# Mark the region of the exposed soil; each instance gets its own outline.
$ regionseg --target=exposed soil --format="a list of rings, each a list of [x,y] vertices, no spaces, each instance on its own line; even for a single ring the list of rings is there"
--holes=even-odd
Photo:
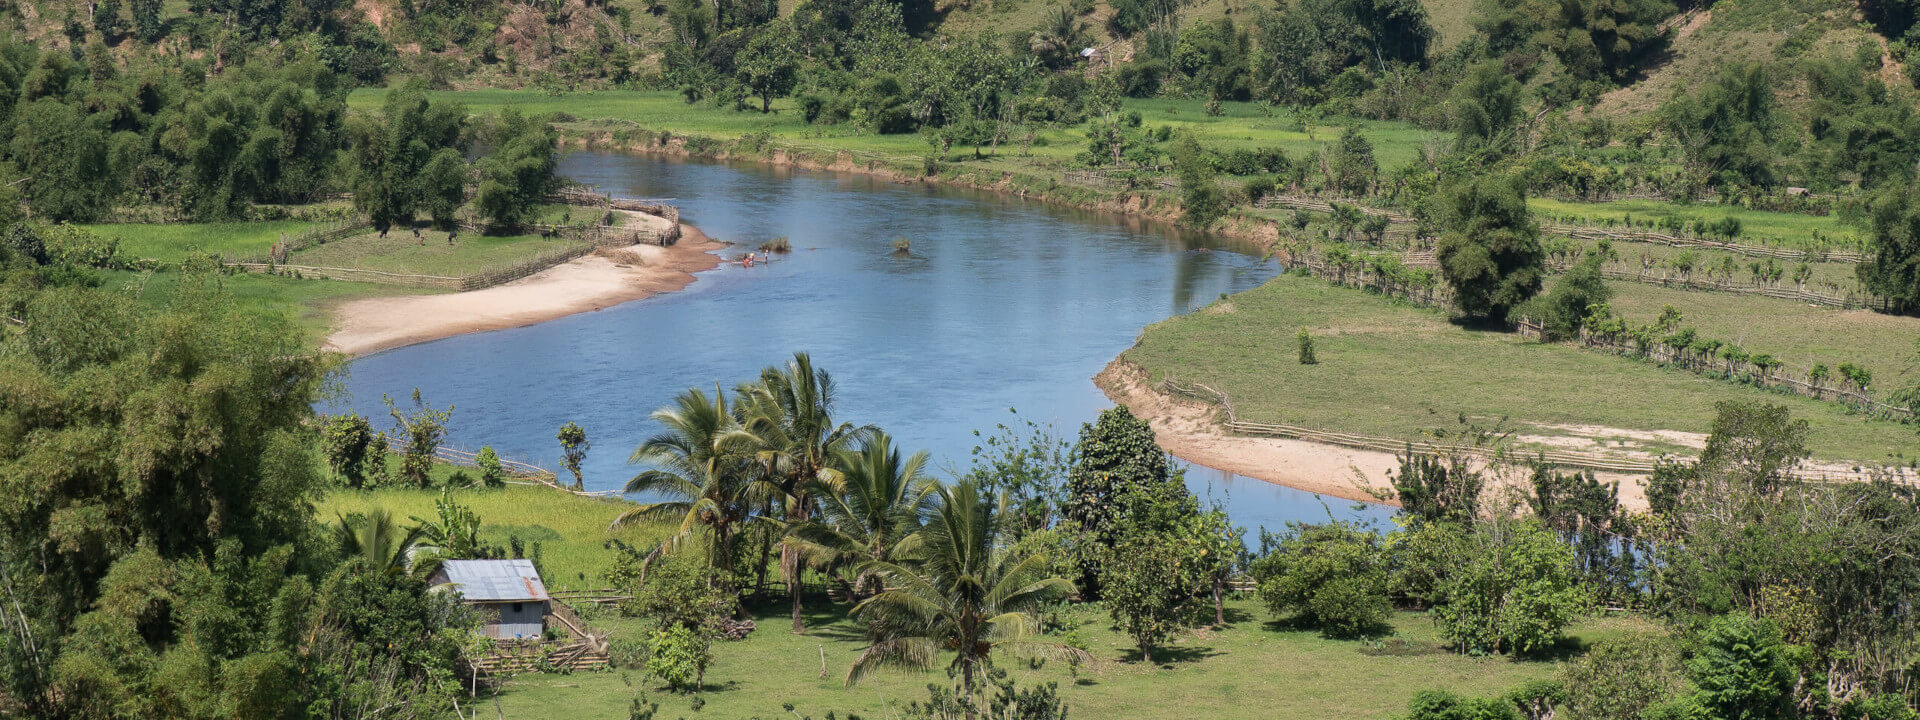
[[[524,326],[612,306],[683,288],[695,281],[694,273],[716,267],[722,260],[711,252],[726,245],[712,240],[692,226],[683,224],[681,241],[670,247],[643,245],[583,257],[520,280],[487,289],[452,294],[372,298],[349,301],[334,308],[332,329],[324,348],[355,356],[462,334]]]

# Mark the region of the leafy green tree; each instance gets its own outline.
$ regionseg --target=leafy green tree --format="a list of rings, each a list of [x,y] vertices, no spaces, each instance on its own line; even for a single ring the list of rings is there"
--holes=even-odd
[[[1329,154],[1330,185],[1339,192],[1349,197],[1362,197],[1370,193],[1379,172],[1371,143],[1355,126],[1349,125],[1343,132],[1336,145]]]
[[[1897,312],[1920,312],[1920,192],[1909,187],[1891,189],[1881,195],[1871,206],[1871,254],[1856,267],[1857,277],[1869,291],[1889,300]]]
[[[1465,563],[1449,571],[1440,584],[1446,602],[1432,610],[1443,637],[1464,652],[1502,652],[1529,653],[1547,648],[1560,640],[1563,629],[1586,611],[1591,599],[1576,574],[1574,551],[1534,520],[1513,521],[1501,519],[1475,525]]]
[[[1281,11],[1259,18],[1258,47],[1253,64],[1254,85],[1274,101],[1319,101],[1328,82],[1348,68],[1364,63],[1372,67],[1389,63],[1424,65],[1437,36],[1424,5],[1408,0],[1309,0],[1285,5]]]
[[[1062,514],[1087,547],[1078,559],[1082,571],[1081,592],[1091,597],[1098,597],[1098,584],[1104,550],[1115,545],[1124,532],[1151,530],[1147,528],[1125,526],[1123,518],[1135,513],[1132,503],[1154,504],[1155,499],[1184,496],[1186,491],[1180,478],[1173,473],[1164,451],[1157,445],[1151,425],[1133,415],[1125,406],[1104,410],[1096,422],[1083,425],[1075,448],[1076,461],[1068,476]]]
[[[1596,307],[1609,302],[1613,292],[1606,286],[1602,273],[1604,258],[1598,255],[1589,255],[1577,263],[1558,279],[1548,292],[1522,305],[1520,312],[1534,317],[1541,322],[1547,339],[1562,339],[1576,337]]]
[[[475,464],[481,473],[481,482],[484,487],[491,489],[501,488],[505,486],[506,472],[498,455],[491,446],[483,446],[475,457]]]
[[[885,590],[857,605],[853,613],[880,630],[880,638],[856,658],[846,678],[849,687],[884,665],[920,669],[932,667],[941,655],[951,651],[962,691],[972,695],[978,687],[975,678],[991,666],[994,650],[1036,651],[1085,655],[1080,651],[1040,640],[1036,611],[1073,593],[1071,582],[1047,574],[1050,563],[1044,555],[1014,553],[998,542],[1001,517],[995,499],[982,496],[977,486],[965,481],[937,488],[916,564],[873,562],[869,568],[883,578]]]
[[[1504,155],[1515,143],[1516,125],[1522,114],[1522,93],[1520,84],[1499,65],[1489,62],[1474,67],[1454,90],[1452,123],[1456,134],[1456,149],[1468,151],[1480,151],[1496,156]]]
[[[559,185],[555,170],[557,163],[557,135],[551,126],[543,120],[523,116],[509,107],[500,115],[498,143],[492,153],[480,161],[481,179],[475,203],[481,215],[497,226],[510,228],[522,226],[531,220],[542,202]]]
[[[682,625],[672,625],[654,629],[648,640],[649,652],[646,667],[649,673],[664,680],[675,690],[698,690],[704,683],[704,672],[713,660],[712,636]]]
[[[1409,703],[1408,720],[1522,720],[1522,716],[1512,703],[1500,698],[1465,698],[1445,690],[1426,690],[1416,693]]]
[[[357,114],[346,127],[351,140],[354,202],[377,226],[409,222],[433,198],[446,199],[461,191],[452,181],[464,181],[464,173],[449,172],[449,168],[465,166],[462,150],[466,110],[456,103],[432,103],[418,86],[389,89],[380,119]],[[429,174],[425,170],[438,159],[437,172]]]
[[[351,488],[363,487],[367,479],[368,452],[386,453],[386,447],[372,448],[374,435],[371,423],[367,418],[350,413],[327,418],[322,431],[322,448],[329,467]]]
[[[401,435],[403,445],[400,477],[416,488],[426,488],[431,484],[430,475],[439,445],[447,433],[447,424],[454,409],[451,404],[444,410],[437,410],[425,404],[417,387],[412,394],[413,409],[402,411],[390,396],[383,396],[383,400]]]
[[[101,0],[93,6],[93,22],[95,30],[108,40],[112,40],[117,38],[126,31],[126,21],[122,13],[120,0]]]
[[[1730,614],[1713,618],[1701,633],[1698,650],[1687,665],[1697,689],[1695,698],[1711,717],[1733,720],[1768,720],[1792,717],[1791,695],[1794,676],[1786,647],[1773,623],[1738,614]]]
[[[135,33],[142,42],[153,43],[161,38],[166,28],[165,22],[161,19],[163,0],[128,0]]]
[[[1336,522],[1320,525],[1290,524],[1288,533],[1272,550],[1254,562],[1249,571],[1259,581],[1259,598],[1277,615],[1292,614],[1336,637],[1349,637],[1366,634],[1383,626],[1392,608],[1388,595],[1388,571],[1384,552],[1377,535],[1348,523]]]
[[[1207,227],[1226,213],[1232,203],[1214,182],[1212,167],[1197,142],[1190,136],[1182,139],[1174,155],[1174,163],[1182,194],[1182,222],[1195,227]]]
[[[1725,65],[1715,79],[1700,91],[1677,94],[1659,109],[1659,120],[1664,130],[1678,141],[1685,156],[1686,167],[1696,181],[1771,187],[1777,180],[1773,146],[1779,129],[1775,114],[1773,85],[1764,65]]]
[[[771,99],[791,93],[798,80],[801,54],[798,37],[789,21],[777,20],[758,29],[736,60],[735,78],[753,95],[761,99],[761,113],[770,112]]]
[[[1453,291],[1455,305],[1466,317],[1504,323],[1510,310],[1537,294],[1543,283],[1544,252],[1538,238],[1539,229],[1527,210],[1524,186],[1516,179],[1488,176],[1462,181],[1444,200],[1448,231],[1440,240],[1435,253],[1444,279]]]
[[[591,445],[585,430],[570,420],[560,428],[557,437],[562,449],[562,466],[575,476],[574,489],[582,489],[584,485],[581,465]]]
[[[790,539],[802,545],[818,566],[827,567],[856,567],[852,588],[854,597],[864,599],[882,590],[878,576],[856,570],[868,561],[887,562],[906,557],[919,542],[918,531],[936,481],[924,472],[929,458],[923,450],[903,459],[886,434],[876,432],[854,449],[842,449],[836,465],[842,469],[836,491],[822,495],[819,518],[790,530]]]
[[[1191,495],[1160,492],[1144,485],[1125,488],[1115,502],[1126,510],[1114,520],[1120,531],[1112,543],[1094,548],[1102,599],[1115,623],[1134,640],[1144,663],[1152,664],[1152,650],[1180,630],[1193,624],[1196,599],[1211,585],[1212,573],[1207,556],[1215,548],[1197,523],[1197,507]]]
[[[1565,708],[1570,720],[1644,720],[1652,717],[1650,711],[1662,703],[1681,694],[1687,683],[1677,645],[1663,636],[1637,634],[1598,642],[1584,654],[1570,662],[1562,671],[1562,684],[1567,690]]]
[[[1302,328],[1297,331],[1296,337],[1298,348],[1298,363],[1305,365],[1318,364],[1315,348],[1315,343],[1308,329]]]
[[[35,213],[53,220],[85,222],[97,218],[109,208],[111,199],[116,193],[116,179],[109,173],[106,136],[84,120],[76,105],[69,105],[52,98],[42,98],[18,107],[12,128],[11,157],[15,164],[30,171],[21,183],[26,202]]]

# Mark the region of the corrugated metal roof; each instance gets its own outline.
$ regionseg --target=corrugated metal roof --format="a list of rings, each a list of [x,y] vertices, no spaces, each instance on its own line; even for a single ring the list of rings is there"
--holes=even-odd
[[[470,601],[514,601],[549,600],[549,595],[531,561],[526,559],[504,560],[451,560],[443,562],[440,571],[446,582],[454,584],[463,597]]]

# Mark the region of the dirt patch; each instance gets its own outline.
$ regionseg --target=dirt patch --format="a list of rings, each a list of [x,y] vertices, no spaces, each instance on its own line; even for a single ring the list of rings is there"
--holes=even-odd
[[[324,349],[356,356],[462,334],[529,325],[678,290],[694,282],[694,273],[717,267],[721,259],[710,253],[726,245],[714,241],[693,227],[682,224],[682,239],[672,247],[640,245],[614,250],[611,256],[595,253],[514,282],[487,289],[443,295],[385,297],[350,301],[334,308],[332,328]]]

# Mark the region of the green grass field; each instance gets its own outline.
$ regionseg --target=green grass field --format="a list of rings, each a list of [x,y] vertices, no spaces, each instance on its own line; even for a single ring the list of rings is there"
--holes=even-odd
[[[1892,389],[1920,379],[1920,351],[1915,350],[1920,338],[1920,318],[1884,314],[1865,310],[1846,311],[1783,300],[1715,292],[1690,291],[1623,282],[1609,282],[1616,293],[1611,305],[1633,324],[1651,323],[1668,304],[1682,311],[1685,327],[1692,327],[1707,337],[1740,344],[1750,352],[1769,352],[1798,375],[1820,362],[1833,368],[1846,361],[1872,370],[1879,388]]]
[[[435,93],[435,98],[457,100],[476,113],[491,113],[510,106],[532,114],[563,112],[577,120],[558,124],[575,129],[618,129],[619,125],[727,140],[765,130],[785,146],[802,149],[870,153],[915,160],[933,153],[933,149],[919,134],[875,135],[845,126],[807,125],[791,99],[776,100],[773,114],[731,111],[704,103],[688,105],[677,93],[666,91],[613,91],[554,94],[536,90],[475,90]],[[1128,99],[1126,109],[1139,112],[1146,127],[1165,125],[1190,130],[1209,148],[1280,147],[1297,157],[1335,142],[1348,124],[1357,125],[1369,136],[1382,169],[1393,169],[1414,159],[1421,144],[1437,134],[1400,123],[1328,118],[1315,123],[1310,138],[1282,108],[1268,111],[1255,103],[1222,103],[1222,116],[1206,116],[1202,101]],[[971,148],[952,148],[947,158],[996,170],[1058,169],[1086,147],[1084,127],[1045,129],[1027,157],[1019,156],[1017,147],[1003,147],[995,156],[973,161]],[[349,96],[350,107],[377,111],[386,91],[362,88]]]
[[[219,278],[223,291],[243,308],[258,312],[280,313],[292,319],[317,346],[328,330],[329,308],[340,302],[359,298],[436,292],[431,290],[364,283],[316,279],[304,279],[256,274],[238,274]],[[169,302],[175,285],[181,277],[176,273],[141,273],[118,271],[103,273],[107,286],[135,291],[142,302],[157,305]]]
[[[471,507],[482,520],[482,540],[504,546],[514,534],[527,543],[541,542],[545,581],[552,590],[605,588],[604,573],[610,568],[615,554],[603,546],[608,539],[618,539],[647,548],[666,534],[657,528],[629,528],[610,534],[607,526],[623,511],[635,506],[626,500],[580,497],[542,486],[513,485],[503,490],[465,490],[455,494],[458,503]],[[337,516],[384,507],[398,520],[404,521],[413,516],[433,518],[438,491],[387,488],[363,491],[335,490],[317,507],[317,517],[324,522],[334,522]],[[450,474],[453,469],[442,464],[434,469],[436,479]]]
[[[291,255],[287,264],[362,269],[404,274],[455,277],[512,266],[545,253],[561,251],[567,247],[567,241],[541,238],[537,235],[497,236],[462,233],[449,245],[447,232],[422,229],[423,241],[404,230],[395,230],[383,238],[371,232],[311,247]]]
[[[1124,358],[1145,368],[1154,382],[1167,377],[1206,384],[1230,395],[1241,418],[1381,436],[1411,437],[1432,429],[1454,427],[1459,413],[1487,426],[1506,416],[1509,429],[1545,436],[1612,437],[1606,430],[1573,431],[1579,426],[1640,431],[1706,432],[1714,415],[1714,402],[1741,399],[1781,403],[1812,425],[1812,446],[1818,458],[1880,462],[1896,451],[1909,454],[1920,441],[1913,427],[1847,415],[1840,405],[1774,393],[1566,345],[1541,345],[1509,333],[1468,329],[1450,323],[1441,313],[1390,302],[1370,293],[1291,274],[1191,314],[1150,326]],[[1315,335],[1319,365],[1297,363],[1295,333],[1303,326]],[[1653,451],[1679,449],[1650,443],[1643,447]]]
[[[312,227],[316,223],[300,220],[257,222],[140,224],[96,224],[82,226],[99,235],[118,238],[120,242],[119,252],[124,256],[174,262],[184,259],[189,252],[195,250],[231,256],[265,255],[282,236],[291,236]]]
[[[1860,229],[1843,225],[1837,217],[1762,211],[1717,204],[1684,204],[1647,200],[1635,200],[1598,203],[1579,203],[1536,197],[1528,200],[1529,208],[1543,221],[1572,217],[1591,223],[1632,219],[1637,223],[1670,216],[1688,220],[1718,221],[1729,216],[1740,220],[1742,232],[1735,242],[1801,249],[1814,245],[1813,234],[1817,231],[1828,246],[1838,249],[1859,249],[1862,244]]]
[[[1074,671],[1061,660],[1048,661],[1036,671],[1017,655],[998,661],[1021,684],[1056,682],[1072,717],[1141,720],[1272,717],[1346,719],[1379,719],[1403,714],[1414,692],[1443,688],[1466,695],[1495,695],[1529,680],[1552,677],[1561,661],[1462,656],[1439,649],[1432,624],[1422,614],[1401,612],[1392,619],[1394,635],[1408,642],[1408,650],[1379,655],[1364,641],[1328,640],[1315,631],[1288,628],[1251,600],[1229,602],[1227,627],[1218,631],[1191,631],[1155,655],[1159,665],[1141,664],[1131,640],[1112,628],[1107,614],[1095,606],[1076,607],[1068,616],[1084,624],[1079,631],[1096,662]],[[807,636],[790,634],[783,605],[757,611],[758,629],[742,642],[718,642],[699,711],[693,710],[693,696],[671,694],[641,671],[518,676],[507,683],[500,701],[506,719],[551,718],[554,708],[566,708],[566,717],[584,720],[625,720],[631,699],[642,692],[659,705],[659,718],[823,718],[830,710],[843,719],[854,713],[870,720],[899,717],[907,702],[927,699],[927,684],[951,685],[945,672],[883,672],[850,689],[842,684],[848,667],[865,644],[862,627],[846,617],[846,606],[812,605]],[[1642,618],[1595,618],[1574,626],[1564,656],[1602,639],[1653,627]],[[644,621],[601,617],[590,622],[612,630],[615,638],[634,636],[650,626]]]

